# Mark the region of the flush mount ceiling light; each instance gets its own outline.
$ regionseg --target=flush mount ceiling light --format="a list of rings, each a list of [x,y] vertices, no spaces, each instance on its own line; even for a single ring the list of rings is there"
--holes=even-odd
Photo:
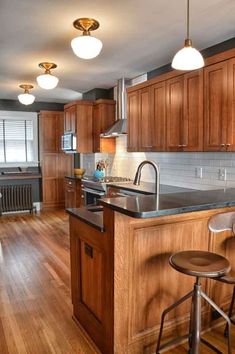
[[[29,90],[32,89],[33,89],[33,85],[27,84],[22,84],[18,86],[24,90],[24,93],[19,95],[18,94],[18,98],[19,102],[25,105],[29,105],[33,103],[35,100],[35,96],[29,93]]]
[[[83,31],[83,35],[75,38],[71,41],[71,44],[74,54],[83,59],[90,59],[94,58],[99,55],[100,52],[102,48],[102,42],[98,39],[90,35],[90,32],[95,30],[99,28],[99,22],[94,19],[88,18],[80,18],[76,20],[75,20],[73,24],[73,26],[77,29],[81,31]]]
[[[192,47],[192,42],[190,38],[189,37],[189,0],[187,0],[187,36],[185,40],[184,48],[183,48],[176,53],[174,57],[172,62],[172,66],[174,69],[181,70],[193,70],[201,68],[205,65],[204,60],[200,52],[196,49]]]
[[[45,73],[37,77],[37,82],[38,84],[41,88],[49,90],[50,89],[54,89],[57,85],[59,81],[59,79],[51,74],[50,70],[53,69],[54,69],[58,66],[57,65],[53,63],[43,62],[39,64],[39,66],[40,68],[45,69]]]

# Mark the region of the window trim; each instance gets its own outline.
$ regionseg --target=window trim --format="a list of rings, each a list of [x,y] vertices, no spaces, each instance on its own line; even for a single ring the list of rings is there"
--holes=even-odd
[[[38,116],[36,112],[32,112],[12,111],[0,111],[0,119],[19,120],[25,119],[32,120],[33,124],[33,147],[35,154],[35,156],[36,160],[31,162],[26,162],[4,163],[0,162],[0,168],[7,167],[18,167],[19,165],[23,167],[32,166],[38,166],[39,162],[38,140]]]

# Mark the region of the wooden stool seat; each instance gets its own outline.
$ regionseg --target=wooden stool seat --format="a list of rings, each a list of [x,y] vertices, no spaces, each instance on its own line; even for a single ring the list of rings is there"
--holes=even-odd
[[[226,276],[229,272],[231,268],[229,261],[224,257],[220,255],[211,252],[203,251],[197,251],[191,250],[193,251],[184,251],[173,254],[170,258],[169,261],[172,267],[178,271],[185,274],[197,277],[216,278]]]

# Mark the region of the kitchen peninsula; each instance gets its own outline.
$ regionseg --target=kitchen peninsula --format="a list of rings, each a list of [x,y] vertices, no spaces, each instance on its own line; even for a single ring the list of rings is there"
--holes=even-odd
[[[72,294],[74,318],[85,330],[93,340],[102,353],[107,354],[115,353],[122,354],[133,353],[138,354],[154,352],[159,329],[160,319],[162,310],[191,290],[194,279],[174,271],[168,264],[169,257],[173,252],[192,249],[197,250],[208,250],[225,255],[234,267],[235,262],[232,256],[235,244],[227,231],[218,236],[210,232],[207,225],[210,217],[217,213],[235,210],[235,188],[226,190],[185,192],[160,195],[159,209],[156,211],[156,200],[154,195],[127,196],[114,198],[107,198],[100,200],[101,207],[97,207],[92,210],[80,209],[69,209],[70,219]],[[187,333],[190,305],[187,303],[170,314],[167,320],[165,335]],[[221,283],[206,280],[203,284],[205,290],[216,303],[225,309],[230,300],[232,288]],[[213,325],[210,309],[204,305],[202,311],[203,326]]]

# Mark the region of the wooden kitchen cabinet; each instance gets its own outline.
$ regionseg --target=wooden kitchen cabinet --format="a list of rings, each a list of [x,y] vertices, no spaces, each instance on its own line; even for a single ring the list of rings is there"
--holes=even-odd
[[[235,58],[234,58],[206,67],[204,71],[205,91],[205,134],[204,151],[235,151]]]
[[[139,151],[139,145],[140,147],[139,138],[139,130],[140,132],[139,123],[139,90],[132,92],[127,96],[127,128],[128,126],[127,132],[128,136],[127,137],[127,150],[130,151]]]
[[[61,146],[60,142],[64,127],[64,113],[62,112],[41,111],[39,115],[39,139],[40,161],[42,176],[42,196],[43,208],[63,207],[65,200],[64,178],[66,174],[72,174],[73,156],[66,154],[61,151]]]
[[[65,208],[78,208],[82,206],[84,206],[84,197],[81,190],[81,180],[69,177],[66,177],[65,180]]]
[[[128,117],[128,151],[163,151],[165,147],[165,83],[163,82],[133,92],[128,95],[128,103],[127,107]]]
[[[76,105],[71,105],[73,106],[70,106],[64,110],[64,133],[76,133]]]
[[[150,91],[151,96],[150,99],[150,112],[151,122],[150,126],[151,132],[151,144],[152,146],[151,151],[164,151],[166,146],[166,86],[164,81],[151,86]],[[144,129],[144,125],[142,128]]]
[[[68,104],[64,106],[65,119],[64,128],[64,133],[71,133],[76,134],[77,140],[77,149],[76,149],[78,153],[91,153],[93,150],[93,134],[92,130],[93,122],[93,101],[80,100],[82,101],[75,101]]]
[[[204,138],[204,151],[226,151],[227,136],[226,138],[227,133],[226,128],[227,124],[228,85],[228,65],[227,61],[223,61],[209,66],[204,69],[204,86],[205,98],[204,102],[205,108],[204,116],[205,120],[204,129],[205,127]]]
[[[179,76],[171,79],[167,81],[166,86],[166,104],[167,126],[167,151],[176,151],[181,150],[182,144],[183,144],[182,139],[183,139],[182,132],[183,112],[184,96],[183,98],[184,92],[184,81],[183,76]]]
[[[93,152],[100,152],[115,153],[116,149],[116,142],[115,138],[101,138],[99,135],[109,128],[115,123],[115,101],[113,100],[100,99],[95,102],[94,106],[93,115]]]
[[[203,70],[197,70],[171,79],[167,81],[166,92],[167,97],[166,101],[167,121],[167,151],[203,151]]]

